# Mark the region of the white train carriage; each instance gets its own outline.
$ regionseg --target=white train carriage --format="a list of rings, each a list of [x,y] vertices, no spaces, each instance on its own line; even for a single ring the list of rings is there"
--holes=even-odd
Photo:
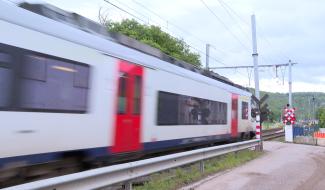
[[[35,164],[53,161],[70,152],[82,152],[82,155],[90,158],[126,153],[161,151],[171,148],[236,139],[247,133],[255,131],[251,123],[250,109],[251,93],[221,77],[205,76],[202,71],[183,63],[175,62],[174,64],[140,49],[135,49],[119,43],[113,38],[84,31],[70,25],[47,18],[5,2],[0,1],[0,116],[1,120],[0,139],[0,168],[18,162],[29,164]],[[160,53],[159,51],[149,48],[153,51]]]

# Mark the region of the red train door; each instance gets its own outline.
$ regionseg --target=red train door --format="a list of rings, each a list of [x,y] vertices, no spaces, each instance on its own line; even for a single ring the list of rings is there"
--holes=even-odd
[[[236,94],[232,94],[232,98],[231,115],[231,135],[232,137],[236,137],[238,134],[238,95]]]
[[[114,141],[112,149],[112,152],[116,153],[123,152],[130,152],[139,150],[141,147],[140,139],[141,131],[141,109],[142,99],[143,69],[142,67],[134,64],[129,63],[125,61],[119,61],[119,73],[117,99],[117,109],[115,121],[115,128]]]

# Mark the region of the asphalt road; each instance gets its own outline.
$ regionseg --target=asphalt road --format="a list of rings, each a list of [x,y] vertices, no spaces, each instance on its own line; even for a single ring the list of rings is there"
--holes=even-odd
[[[319,147],[306,145],[302,145],[268,141],[264,143],[264,149],[266,152],[263,156],[237,168],[217,174],[201,181],[184,188],[182,189],[209,190],[290,190],[325,190],[325,147]]]

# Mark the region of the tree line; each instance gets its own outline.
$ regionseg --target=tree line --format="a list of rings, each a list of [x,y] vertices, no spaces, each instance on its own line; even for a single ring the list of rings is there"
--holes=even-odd
[[[190,46],[182,39],[178,39],[163,31],[162,31],[160,27],[152,25],[148,25],[142,24],[133,19],[125,19],[119,22],[117,22],[107,19],[103,15],[99,15],[99,19],[101,23],[106,27],[109,32],[115,32],[123,34],[129,37],[137,40],[148,45],[158,49],[170,56],[194,65],[198,67],[202,66],[200,59],[200,55],[198,53],[190,51]]]

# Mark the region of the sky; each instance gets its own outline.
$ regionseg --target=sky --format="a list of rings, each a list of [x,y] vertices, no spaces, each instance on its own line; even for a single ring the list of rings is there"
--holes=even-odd
[[[325,25],[323,24],[325,16],[325,0],[211,0],[107,0],[109,4],[103,0],[43,0],[64,10],[75,12],[98,22],[99,9],[112,21],[119,21],[128,18],[134,18],[141,23],[160,26],[163,30],[176,37],[182,39],[191,46],[191,51],[200,53],[202,62],[205,63],[205,47],[207,43],[211,44],[210,53],[210,67],[253,65],[251,31],[251,15],[255,13],[256,19],[258,61],[259,65],[272,64],[284,64],[291,60],[297,65],[292,66],[293,92],[325,92],[325,62]],[[260,90],[266,91],[288,93],[288,67],[277,68],[259,68],[260,83]],[[250,69],[215,69],[214,71],[245,87],[254,87],[254,72]],[[112,5],[110,3],[115,5],[132,14],[133,16],[124,12]]]

